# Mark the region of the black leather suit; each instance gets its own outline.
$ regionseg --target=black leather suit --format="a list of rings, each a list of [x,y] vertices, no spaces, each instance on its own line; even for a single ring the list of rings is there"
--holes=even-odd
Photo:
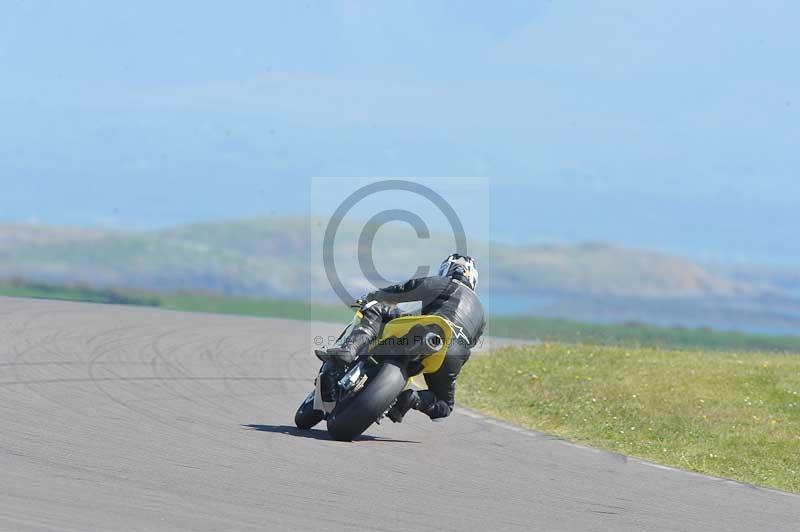
[[[438,276],[414,279],[402,284],[390,286],[369,294],[366,299],[380,302],[366,309],[360,325],[365,332],[369,331],[374,339],[380,334],[383,324],[401,315],[395,304],[405,302],[420,301],[422,305],[421,314],[440,315],[449,321],[454,325],[456,336],[448,349],[443,365],[437,372],[424,375],[429,390],[419,392],[421,403],[420,409],[434,419],[446,417],[452,412],[455,402],[455,382],[462,367],[470,357],[471,350],[479,341],[485,326],[485,318],[483,308],[475,292],[460,282],[451,278]]]

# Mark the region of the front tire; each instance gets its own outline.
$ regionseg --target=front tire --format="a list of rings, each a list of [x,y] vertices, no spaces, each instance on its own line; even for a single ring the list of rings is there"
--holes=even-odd
[[[382,365],[371,379],[367,381],[364,389],[355,397],[343,405],[341,411],[338,405],[328,417],[327,428],[330,435],[334,440],[343,441],[350,441],[361,434],[385,412],[386,412],[405,386],[407,376],[404,370],[395,364],[387,362]]]
[[[320,422],[324,417],[324,412],[313,409],[315,391],[312,391],[299,407],[295,415],[295,424],[298,429],[305,430],[312,428]]]

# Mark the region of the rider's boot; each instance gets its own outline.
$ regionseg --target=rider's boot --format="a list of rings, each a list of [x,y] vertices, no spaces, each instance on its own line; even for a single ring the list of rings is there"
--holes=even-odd
[[[375,338],[375,334],[371,331],[363,327],[359,327],[353,331],[340,347],[331,347],[326,350],[326,356],[331,360],[339,362],[343,365],[348,366],[355,360],[361,350],[371,342]]]

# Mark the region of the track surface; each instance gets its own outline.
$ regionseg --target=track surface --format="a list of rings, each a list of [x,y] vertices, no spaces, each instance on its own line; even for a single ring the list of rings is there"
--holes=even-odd
[[[0,298],[0,530],[209,530],[398,530],[695,531],[800,531],[800,497],[658,467],[570,444],[541,434],[517,430],[460,410],[445,423],[431,423],[418,414],[399,426],[387,422],[353,444],[332,442],[321,429],[302,434],[291,427],[293,411],[309,390],[317,366],[309,352],[313,336],[337,333],[337,327],[292,321],[218,316],[109,306]]]

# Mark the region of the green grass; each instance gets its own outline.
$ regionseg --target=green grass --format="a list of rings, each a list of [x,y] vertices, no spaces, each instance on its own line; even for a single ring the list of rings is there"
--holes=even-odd
[[[352,312],[338,305],[310,305],[304,302],[283,300],[260,299],[191,293],[159,294],[160,306],[168,309],[188,311],[285,318],[292,319],[340,322],[345,322],[352,319]]]
[[[132,291],[126,292],[109,289],[98,289],[82,285],[59,286],[37,283],[25,283],[17,281],[11,281],[0,285],[0,295],[15,297],[21,297],[76,301],[115,304],[124,304],[144,306],[160,306],[160,299],[153,294],[137,293]]]
[[[122,304],[158,307],[173,310],[295,319],[340,322],[350,321],[353,313],[339,305],[309,304],[305,302],[297,301],[226,296],[214,294],[181,292],[167,293],[154,293],[136,290],[98,289],[80,285],[69,285],[61,286],[15,281],[0,284],[0,295],[8,296],[114,304]]]
[[[787,354],[745,353],[545,344],[533,347],[500,349],[491,356],[474,356],[459,377],[459,403],[519,425],[551,433],[573,441],[698,472],[800,493],[800,356]]]
[[[544,341],[612,345],[624,345],[672,348],[695,348],[752,351],[791,351],[800,352],[800,336],[775,336],[748,334],[732,331],[720,331],[704,328],[660,327],[638,323],[616,324],[591,324],[562,319],[553,319],[529,317],[502,317],[492,317],[489,326],[489,334],[501,337],[538,339]]]

